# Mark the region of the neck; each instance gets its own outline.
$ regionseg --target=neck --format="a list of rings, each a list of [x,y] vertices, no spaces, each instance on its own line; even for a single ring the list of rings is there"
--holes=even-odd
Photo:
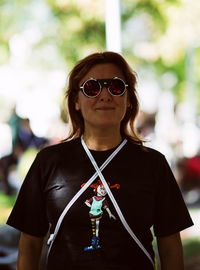
[[[122,138],[120,132],[114,132],[112,129],[112,132],[108,132],[108,131],[104,129],[104,131],[100,132],[98,131],[97,133],[93,131],[94,132],[84,132],[83,137],[84,141],[89,149],[93,150],[102,151],[108,150],[117,146],[121,142]]]

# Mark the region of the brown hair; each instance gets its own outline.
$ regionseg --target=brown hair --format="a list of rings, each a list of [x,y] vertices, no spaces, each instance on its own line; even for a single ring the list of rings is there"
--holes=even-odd
[[[82,79],[93,66],[99,64],[107,63],[111,63],[119,67],[125,77],[126,82],[128,85],[128,93],[130,106],[127,109],[127,111],[121,123],[120,131],[122,136],[130,139],[138,144],[142,144],[142,139],[138,136],[134,126],[134,121],[139,109],[139,105],[137,96],[136,91],[136,74],[131,68],[125,60],[120,54],[113,52],[106,51],[106,52],[95,53],[88,56],[81,60],[76,64],[72,70],[69,75],[69,81],[67,90],[66,95],[67,99],[68,109],[69,118],[71,122],[71,130],[67,140],[74,138],[79,137],[83,134],[84,130],[84,121],[80,111],[75,110],[75,104],[77,97],[79,89],[79,84]]]

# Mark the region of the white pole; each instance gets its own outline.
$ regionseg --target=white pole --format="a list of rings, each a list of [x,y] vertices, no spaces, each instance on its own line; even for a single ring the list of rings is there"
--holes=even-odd
[[[120,0],[105,0],[105,4],[106,12],[105,10],[106,32],[106,50],[108,51],[112,51],[120,53],[121,51],[121,29],[120,10]]]

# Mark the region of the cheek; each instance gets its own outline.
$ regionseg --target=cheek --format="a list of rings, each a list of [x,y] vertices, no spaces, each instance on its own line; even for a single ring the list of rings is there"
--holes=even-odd
[[[128,97],[125,97],[125,98],[118,101],[118,104],[121,108],[121,110],[126,111],[129,106],[130,106],[130,101],[129,103]]]
[[[77,101],[75,103],[75,108],[77,111],[81,111],[83,115],[84,114],[87,113],[88,110],[93,107],[93,106],[95,102],[95,100],[94,99],[90,99],[86,97],[80,95],[77,97]]]

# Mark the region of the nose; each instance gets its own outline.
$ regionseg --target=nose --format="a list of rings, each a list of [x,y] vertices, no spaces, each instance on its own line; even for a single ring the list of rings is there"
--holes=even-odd
[[[104,101],[108,101],[112,100],[112,95],[111,95],[106,87],[103,87],[101,92],[100,95],[100,100]]]

